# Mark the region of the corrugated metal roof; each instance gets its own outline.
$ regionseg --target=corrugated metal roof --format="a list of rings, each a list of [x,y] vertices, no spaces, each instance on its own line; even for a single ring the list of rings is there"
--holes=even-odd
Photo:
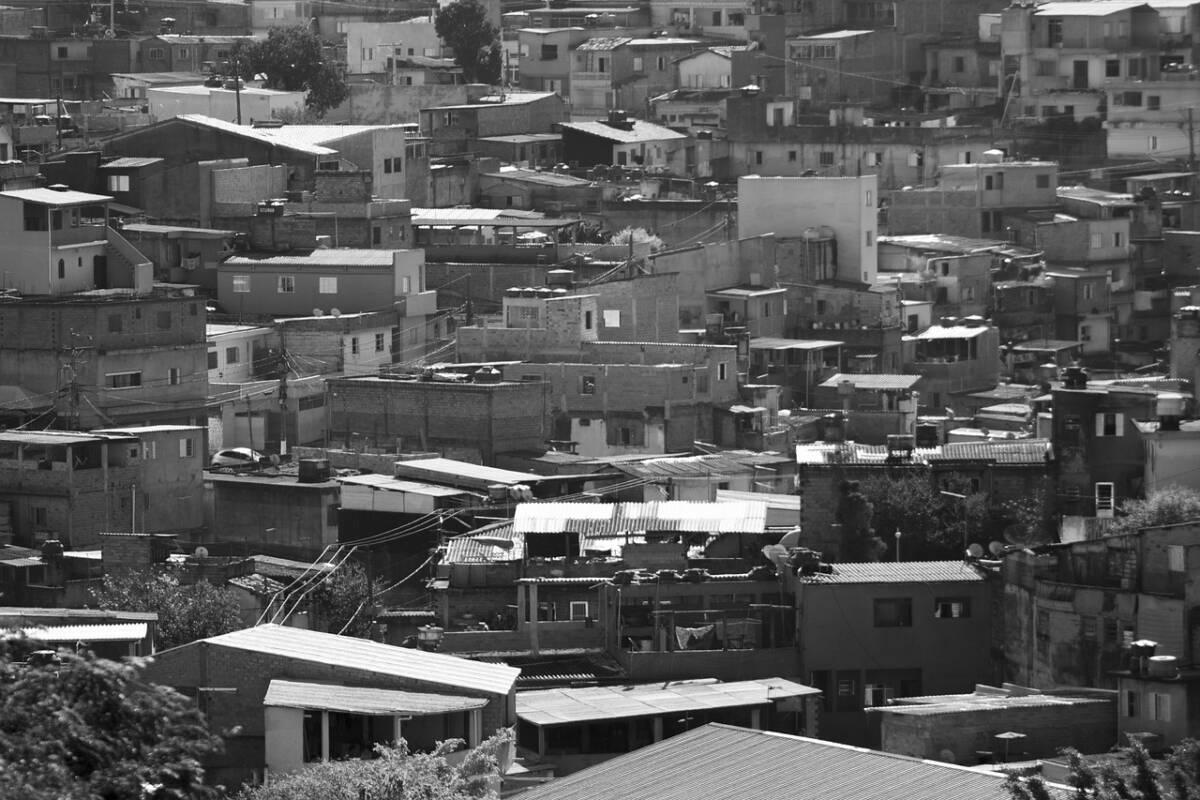
[[[785,734],[710,724],[536,787],[522,794],[522,800],[590,800],[627,797],[647,800],[851,800],[1008,800],[1005,775]]]
[[[435,497],[450,497],[470,494],[462,489],[420,482],[397,479],[386,475],[374,474],[365,474],[356,476],[340,477],[336,479],[339,483],[370,487],[378,490],[400,492]]]
[[[579,44],[575,49],[578,51],[611,51],[633,40],[629,37],[594,37]]]
[[[1091,0],[1087,2],[1080,2],[1069,0],[1065,2],[1049,2],[1037,7],[1035,13],[1040,16],[1106,16],[1147,5],[1144,0]]]
[[[785,698],[820,694],[819,690],[779,678],[760,679],[726,683],[705,683],[651,684],[552,689],[517,693],[517,713],[521,720],[536,725],[556,725],[734,707],[763,705]]]
[[[766,453],[722,452],[708,455],[654,458],[632,461],[608,461],[613,467],[626,474],[645,479],[698,477],[707,478],[717,474],[749,474],[754,472],[756,466],[767,466],[786,463],[789,459],[781,455]]]
[[[704,502],[664,501],[643,503],[524,503],[517,506],[513,522],[514,532],[524,534],[576,532],[587,536],[613,536],[636,531],[659,531],[713,533],[737,532],[760,533],[765,529],[766,502]]]
[[[958,325],[947,326],[935,325],[913,336],[906,336],[905,339],[922,341],[942,339],[963,339],[974,338],[982,335],[990,329],[987,325],[974,326]]]
[[[183,114],[174,118],[188,124],[212,129],[268,144],[315,156],[324,155],[335,155],[337,151],[331,148],[283,138],[272,134],[278,129],[249,127],[200,114]],[[170,120],[161,124],[172,124]]]
[[[0,192],[2,196],[50,206],[60,206],[90,204],[101,204],[110,202],[113,197],[71,190],[60,191],[48,188],[33,188]]]
[[[513,485],[538,481],[545,477],[530,473],[523,473],[444,458],[428,458],[397,462],[394,467],[397,477],[403,476],[421,478],[445,479],[451,485],[460,485],[464,483]]]
[[[391,268],[394,263],[393,250],[356,249],[344,248],[318,248],[306,254],[267,254],[230,257],[222,264],[242,268],[257,266],[351,266],[358,267],[363,266]]]
[[[202,640],[207,645],[257,652],[336,667],[410,678],[419,681],[506,695],[515,683],[520,670],[505,666],[475,662],[453,656],[394,646],[352,637],[269,624],[246,629]]]
[[[145,622],[94,624],[35,627],[22,628],[22,633],[27,637],[50,643],[70,642],[68,643],[83,642],[93,643],[102,642],[131,642],[146,638],[148,634],[148,625]]]
[[[138,168],[164,162],[164,158],[154,157],[120,157],[104,163],[100,165],[100,169]]]
[[[482,528],[465,535],[450,538],[446,542],[442,563],[498,563],[524,560],[525,546],[524,534],[515,534],[511,520]],[[505,541],[511,544],[506,547],[499,543]]]
[[[569,130],[624,144],[659,141],[688,139],[687,135],[653,123],[632,119],[627,121],[631,129],[617,128],[602,121],[587,121],[559,124],[563,130]]]
[[[871,34],[877,32],[873,30],[857,29],[845,29],[817,34],[797,36],[795,41],[822,40],[852,38]]]
[[[1045,463],[1052,455],[1052,445],[1050,441],[1041,439],[1026,439],[1013,441],[955,442],[942,445],[939,452],[928,456],[929,462],[952,460],[982,460],[1006,464],[1014,464]]]
[[[857,389],[878,390],[896,390],[911,389],[923,377],[919,375],[887,374],[846,374],[838,373],[820,384],[820,388],[837,388],[842,381],[850,381]]]
[[[779,350],[817,350],[837,346],[842,346],[844,342],[831,340],[817,340],[791,339],[775,337],[758,337],[750,339],[750,349]]]
[[[449,713],[481,708],[488,703],[484,699],[453,695],[436,694],[280,680],[271,680],[262,705],[302,709],[317,709],[369,715],[403,715],[421,716]]]
[[[846,584],[956,582],[976,582],[984,580],[984,574],[978,569],[962,561],[923,561],[919,562],[886,562],[840,563],[833,565],[833,573],[818,573],[805,579],[810,583]]]

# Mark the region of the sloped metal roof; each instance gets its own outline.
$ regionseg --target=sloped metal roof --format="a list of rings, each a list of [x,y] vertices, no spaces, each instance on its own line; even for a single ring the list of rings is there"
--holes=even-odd
[[[604,686],[554,689],[520,692],[517,696],[517,713],[521,720],[536,725],[553,725],[618,719],[734,707],[765,705],[780,699],[820,694],[820,690],[779,678],[760,679],[725,683],[642,684],[629,686]]]
[[[394,646],[357,638],[271,624],[267,624],[201,640],[204,645],[250,651],[340,668],[404,677],[426,683],[506,695],[514,685],[520,670],[501,665],[480,663],[453,656]],[[197,646],[193,643],[182,647]]]
[[[407,691],[276,680],[271,680],[262,705],[302,709],[318,709],[368,715],[403,715],[422,716],[449,713],[481,708],[488,703],[484,699],[461,696],[411,692]]]
[[[879,390],[898,390],[911,389],[923,377],[919,375],[889,374],[849,374],[837,373],[819,385],[822,388],[836,388],[841,381],[850,381],[856,389]]]
[[[636,531],[660,531],[710,533],[740,532],[761,533],[765,528],[766,502],[705,502],[663,501],[643,503],[524,503],[517,506],[513,522],[513,532],[524,534],[575,532],[587,536],[613,536]]]
[[[108,642],[131,642],[146,638],[149,626],[144,622],[127,623],[69,625],[41,627],[27,627],[22,629],[22,633],[29,638],[51,643],[66,643],[85,642],[89,643]]]
[[[807,583],[845,584],[957,582],[978,582],[985,579],[984,574],[977,568],[960,560],[949,561],[893,562],[840,563],[833,565],[833,573],[818,573],[805,578]]]
[[[1007,800],[1006,775],[802,737],[717,724],[710,724],[530,789],[521,795],[522,800],[588,800],[629,797],[645,800],[839,800]]]

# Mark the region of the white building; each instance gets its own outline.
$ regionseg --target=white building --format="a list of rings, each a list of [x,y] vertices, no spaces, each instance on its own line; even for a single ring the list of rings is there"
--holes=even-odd
[[[346,37],[346,54],[347,70],[349,74],[391,73],[396,60],[416,57],[439,58],[449,54],[437,34],[432,18],[421,18],[400,22],[351,22],[340,25]]]
[[[236,123],[239,117],[238,108],[240,103],[240,117],[243,124],[280,118],[282,113],[301,113],[305,106],[305,93],[298,91],[281,91],[258,88],[244,88],[240,91],[201,85],[147,88],[145,92],[152,121],[159,121],[188,114],[198,114]]]
[[[753,175],[738,178],[738,238],[742,239],[772,233],[781,238],[801,238],[811,229],[826,226],[834,230],[837,244],[836,276],[838,280],[873,284],[876,280],[878,259],[877,232],[877,178],[874,174],[855,177],[764,177]]]

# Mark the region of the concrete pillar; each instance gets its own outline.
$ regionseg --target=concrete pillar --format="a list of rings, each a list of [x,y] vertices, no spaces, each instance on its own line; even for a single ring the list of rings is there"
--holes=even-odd
[[[398,715],[393,717],[393,743],[398,743],[402,738],[402,717]]]
[[[663,738],[663,721],[662,717],[656,717],[653,718],[653,742],[660,742]]]
[[[539,618],[538,595],[536,582],[527,583],[528,591],[528,595],[527,600],[530,611],[529,634],[530,648],[531,654],[535,657],[540,654],[539,637]]]
[[[330,761],[330,748],[329,713],[327,710],[321,710],[321,758],[324,763]]]
[[[544,726],[538,726],[538,752],[539,756],[544,757],[546,754],[546,730]]]
[[[750,728],[756,730],[762,730],[761,717],[761,709],[757,708],[752,708],[751,713]]]

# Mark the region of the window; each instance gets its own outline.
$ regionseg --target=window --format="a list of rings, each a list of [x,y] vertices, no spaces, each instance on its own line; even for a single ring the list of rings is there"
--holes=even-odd
[[[148,58],[151,59],[160,60],[165,57],[164,48],[150,48],[148,52]]]
[[[156,325],[159,330],[168,330],[171,328],[172,316],[170,311],[160,311],[156,313]]]
[[[411,293],[411,277],[407,276],[402,276],[401,281],[401,291],[402,295],[407,295]]]
[[[570,601],[569,608],[569,615],[571,620],[576,620],[587,619],[590,617],[589,610],[589,605],[587,601]]]
[[[1089,641],[1097,641],[1098,626],[1096,617],[1086,615],[1080,617],[1081,626],[1080,633],[1082,638]]]
[[[139,371],[130,371],[132,372],[112,373],[106,374],[106,382],[109,388],[118,389],[140,387],[142,384],[142,373]]]
[[[1105,61],[1105,77],[1111,78],[1120,77],[1120,59],[1110,59]]]
[[[666,60],[664,56],[658,56],[656,59],[656,67],[657,71],[664,71],[666,68]]]
[[[602,319],[604,327],[609,328],[619,328],[621,325],[621,313],[619,309],[607,309],[602,311]]]
[[[130,181],[128,175],[109,175],[107,182],[108,190],[115,192],[128,192],[130,189]]]
[[[1080,340],[1086,342],[1091,340],[1091,326],[1087,325],[1081,325],[1079,328],[1079,336]]]
[[[218,368],[219,362],[218,352],[214,350],[212,351],[208,351],[207,357],[208,369],[212,370]]]
[[[60,59],[65,59],[69,58],[69,48],[64,46],[58,46],[57,49],[57,57]]]
[[[1105,437],[1122,436],[1124,432],[1124,415],[1121,413],[1102,412],[1095,415],[1095,435],[1099,437]]]
[[[873,194],[869,189],[865,193],[865,207],[870,208],[874,208],[873,198]]]
[[[184,437],[179,440],[179,458],[191,458],[194,454],[194,440],[190,437]]]
[[[47,507],[31,507],[34,525],[43,526],[47,525]]]
[[[835,162],[835,155],[834,151],[820,151],[819,156],[819,164],[822,166],[832,166]]]
[[[382,238],[382,230],[381,226],[372,226],[372,244],[377,245],[381,244]]]
[[[44,231],[48,229],[46,209],[42,206],[27,202],[23,204],[24,231]]]
[[[952,68],[954,73],[961,73],[965,72],[965,58],[960,56],[953,57],[953,64]]]
[[[865,246],[869,248],[874,246],[874,232],[869,230],[865,231],[865,235],[864,242]]]
[[[235,293],[250,293],[250,275],[234,275],[232,278],[232,291]]]
[[[1149,151],[1157,151],[1159,146],[1158,141],[1158,137],[1153,135],[1147,137],[1147,147]]]
[[[593,329],[593,311],[589,310],[584,312],[584,329],[589,331]]]
[[[1172,572],[1185,572],[1185,551],[1183,545],[1168,545],[1167,549],[1168,563],[1168,570]]]
[[[763,151],[757,150],[755,153],[755,165],[763,165]]]
[[[385,348],[385,333],[376,333],[374,338],[375,340],[375,352],[384,352]]]
[[[359,337],[351,337],[350,341],[351,355],[359,355]]]
[[[794,150],[788,150],[787,161],[793,163],[797,161],[797,152]]]
[[[874,627],[912,627],[912,598],[880,598],[874,600]]]
[[[1050,187],[1050,175],[1046,174],[1039,174],[1035,176],[1036,188],[1044,189]]]
[[[1094,298],[1095,288],[1093,284],[1089,283],[1085,283],[1082,288],[1083,298],[1089,300]],[[1101,247],[1102,244],[1099,238],[1100,234],[1094,234],[1093,242],[1093,246],[1097,248]]]
[[[295,278],[291,275],[279,275],[277,281],[277,293],[295,293]]]
[[[1168,722],[1171,720],[1171,710],[1170,695],[1161,693],[1151,692],[1147,694],[1147,710],[1149,713],[1149,718],[1153,720]]]
[[[239,350],[240,349],[236,346],[226,348],[225,353],[225,361],[227,365],[239,363],[240,359]]]
[[[722,362],[718,364],[718,381],[725,381],[727,378],[727,366],[728,366],[726,362]]]
[[[544,61],[553,60],[557,60],[559,56],[558,44],[542,44],[540,50],[540,60]],[[635,70],[641,70],[637,63],[640,59],[635,59]]]
[[[1123,238],[1123,234],[1119,232],[1114,232],[1113,237],[1113,247],[1119,248],[1124,245]]]
[[[173,367],[168,369],[168,374],[167,379],[168,385],[174,386],[176,385],[180,385],[181,382],[180,369]]]
[[[335,276],[320,276],[318,283],[318,290],[320,294],[338,294],[338,278]]]
[[[1126,690],[1124,700],[1122,704],[1122,712],[1125,717],[1137,717],[1139,714],[1139,692],[1132,690]]]
[[[1160,110],[1161,106],[1161,97],[1154,95],[1146,95],[1146,106],[1148,110]]]
[[[883,160],[883,152],[869,152],[866,154],[867,166],[880,166]]]
[[[957,597],[955,598],[937,598],[935,601],[935,611],[934,616],[938,619],[949,619],[968,618],[971,616],[970,611],[970,598]]]
[[[594,395],[596,382],[595,376],[590,375],[581,376],[580,387],[580,393],[584,395]]]

